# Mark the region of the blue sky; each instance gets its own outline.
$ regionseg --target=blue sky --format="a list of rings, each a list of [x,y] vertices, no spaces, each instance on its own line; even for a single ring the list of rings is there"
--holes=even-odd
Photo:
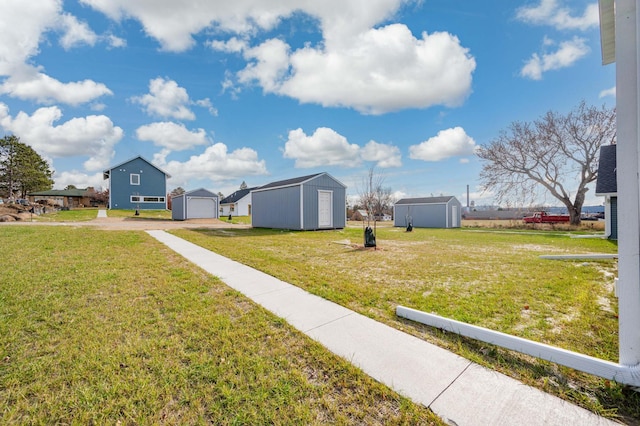
[[[615,106],[615,65],[601,65],[597,2],[550,0],[525,1],[375,0],[92,0],[2,0],[0,8],[0,134],[15,134],[50,162],[57,189],[69,185],[107,187],[101,171],[140,154],[170,174],[168,190],[180,186],[188,190],[202,187],[228,195],[244,181],[250,186],[325,171],[347,184],[349,195],[356,195],[370,167],[374,166],[397,196],[455,195],[466,205],[467,184],[474,204],[492,204],[492,194],[482,191],[478,178],[482,164],[473,151],[494,138],[513,121],[533,121],[549,110],[566,113],[583,100],[592,105]],[[602,204],[591,189],[586,204]]]

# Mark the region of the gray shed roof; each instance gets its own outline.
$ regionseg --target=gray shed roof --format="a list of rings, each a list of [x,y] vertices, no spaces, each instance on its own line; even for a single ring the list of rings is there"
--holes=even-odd
[[[451,196],[441,196],[437,197],[433,197],[411,198],[405,198],[397,201],[395,204],[405,205],[408,204],[440,204],[448,202],[455,197]]]
[[[342,186],[345,186],[325,172],[318,173],[279,181],[273,182],[257,188],[253,191],[260,191],[268,189],[286,187],[290,186],[294,186],[302,184],[315,178],[324,175],[328,175],[334,180]]]
[[[617,193],[617,171],[616,148],[616,144],[601,146],[600,151],[598,174],[596,182],[596,195],[613,194]]]
[[[224,198],[220,201],[220,204],[229,204],[234,203],[238,201],[243,198],[253,190],[258,188],[259,187],[255,187],[251,188],[241,189],[236,191],[230,195]]]

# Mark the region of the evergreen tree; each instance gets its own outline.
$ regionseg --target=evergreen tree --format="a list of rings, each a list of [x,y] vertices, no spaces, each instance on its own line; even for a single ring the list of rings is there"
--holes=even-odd
[[[53,185],[52,172],[49,167],[49,164],[31,147],[21,142],[18,137],[12,135],[10,136],[4,136],[0,141],[0,193],[4,196],[10,198],[18,197],[23,198],[30,192],[51,189]]]

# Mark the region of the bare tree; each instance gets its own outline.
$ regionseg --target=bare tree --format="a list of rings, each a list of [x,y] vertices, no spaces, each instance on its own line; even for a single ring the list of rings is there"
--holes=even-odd
[[[183,188],[179,186],[171,191],[170,194],[171,197],[176,197],[185,193],[186,192]]]
[[[571,224],[578,225],[589,183],[593,182],[597,176],[599,147],[616,142],[616,110],[603,106],[599,109],[593,106],[587,106],[583,100],[575,109],[565,115],[550,111],[541,118],[532,123],[514,122],[495,139],[485,146],[480,147],[477,154],[485,162],[480,175],[485,190],[495,190],[498,203],[514,199],[518,203],[534,203],[549,194],[561,202],[568,210]]]
[[[359,196],[359,203],[367,214],[367,226],[370,227],[373,220],[374,237],[375,235],[376,225],[377,219],[383,215],[385,210],[389,209],[393,202],[392,192],[390,188],[384,186],[385,176],[377,171],[373,165],[368,171],[367,176],[363,179],[361,187],[358,188]]]

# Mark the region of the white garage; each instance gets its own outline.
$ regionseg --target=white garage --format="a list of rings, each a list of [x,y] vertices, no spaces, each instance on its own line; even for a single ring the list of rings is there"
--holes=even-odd
[[[172,198],[172,220],[200,219],[205,218],[218,218],[218,195],[205,189],[202,188],[187,192]]]

